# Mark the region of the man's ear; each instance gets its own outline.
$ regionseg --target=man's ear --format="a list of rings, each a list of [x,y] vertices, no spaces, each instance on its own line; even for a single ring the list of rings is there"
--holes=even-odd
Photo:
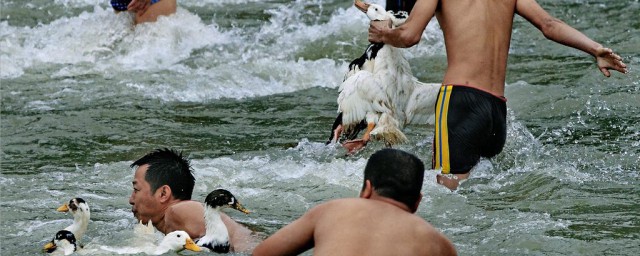
[[[412,213],[415,213],[417,211],[422,198],[423,198],[423,194],[421,192],[420,194],[417,201],[416,201],[413,210],[412,208]]]
[[[359,197],[362,198],[368,199],[369,198],[372,196],[373,188],[371,184],[370,180],[365,180],[364,188],[362,190]]]
[[[168,185],[164,185],[159,188],[158,189],[156,192],[158,194],[160,203],[161,202],[165,202],[169,201],[172,197],[172,193],[171,189]]]

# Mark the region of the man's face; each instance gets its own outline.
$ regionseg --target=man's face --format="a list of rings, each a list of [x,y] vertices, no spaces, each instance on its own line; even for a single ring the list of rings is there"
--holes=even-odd
[[[149,165],[142,165],[137,168],[132,183],[133,187],[133,191],[128,202],[132,205],[132,211],[135,217],[144,224],[147,224],[149,220],[152,220],[155,225],[163,215],[161,205],[159,199],[160,189],[152,192],[150,184],[146,181],[145,176],[148,169]]]

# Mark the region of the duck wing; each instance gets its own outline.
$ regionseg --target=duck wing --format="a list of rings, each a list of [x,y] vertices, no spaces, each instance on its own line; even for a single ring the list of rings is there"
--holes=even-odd
[[[342,124],[346,127],[358,124],[369,115],[369,119],[373,119],[372,114],[379,113],[391,113],[388,95],[387,97],[385,85],[378,80],[371,72],[365,71],[359,71],[346,79],[340,86],[340,93],[337,101],[338,105],[338,112],[342,112]],[[367,122],[372,121],[377,122],[377,120],[367,120]]]
[[[436,83],[423,83],[414,79],[415,87],[410,97],[405,109],[406,119],[406,124],[429,124],[433,125],[435,122],[435,105],[440,87],[440,84]]]

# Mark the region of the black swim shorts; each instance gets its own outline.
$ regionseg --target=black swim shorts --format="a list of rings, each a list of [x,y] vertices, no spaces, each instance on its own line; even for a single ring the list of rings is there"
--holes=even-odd
[[[110,2],[114,10],[119,11],[126,11],[128,6],[131,1],[132,0],[111,0]]]
[[[493,157],[502,151],[506,138],[506,99],[472,87],[456,85],[442,85],[438,97],[435,108],[436,117],[432,161],[432,169],[441,169],[443,174],[461,174],[469,172],[478,162],[481,157]]]

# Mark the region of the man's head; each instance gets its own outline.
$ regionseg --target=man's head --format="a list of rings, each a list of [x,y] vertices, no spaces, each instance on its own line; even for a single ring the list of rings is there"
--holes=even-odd
[[[424,165],[422,161],[412,154],[400,150],[392,149],[383,149],[374,153],[369,159],[364,171],[364,179],[363,190],[365,189],[367,180],[370,182],[373,189],[378,195],[398,201],[404,204],[413,211],[417,210],[417,206],[421,196],[421,191],[424,175]]]
[[[132,206],[132,211],[136,218],[146,223],[151,219],[155,224],[159,220],[163,213],[170,203],[176,200],[190,200],[193,191],[195,180],[193,176],[189,162],[182,154],[170,149],[158,149],[144,156],[133,163],[131,167],[136,168],[133,183],[132,181],[133,189],[129,202]]]

